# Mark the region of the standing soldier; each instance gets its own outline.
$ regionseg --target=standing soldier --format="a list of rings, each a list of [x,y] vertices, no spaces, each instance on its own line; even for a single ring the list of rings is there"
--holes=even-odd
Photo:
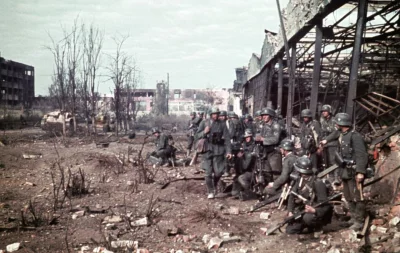
[[[293,189],[294,194],[289,195],[288,204],[289,217],[293,215],[295,211],[305,211],[305,214],[299,219],[290,224],[286,228],[286,232],[289,234],[301,234],[306,227],[309,232],[320,229],[331,221],[332,213],[332,207],[329,203],[315,208],[312,205],[326,201],[328,198],[328,191],[326,185],[321,180],[317,179],[313,175],[311,160],[307,156],[302,156],[297,159],[294,165],[295,170],[300,174],[300,177],[295,181]]]
[[[300,128],[300,141],[301,145],[302,153],[310,157],[312,164],[313,173],[317,173],[318,169],[317,153],[316,153],[318,145],[318,141],[320,137],[320,126],[319,121],[313,120],[313,116],[311,110],[307,109],[301,110],[301,118],[302,120]]]
[[[194,136],[197,131],[198,125],[198,119],[196,118],[196,114],[195,112],[191,112],[190,115],[191,119],[188,122],[188,132],[187,137],[188,135],[187,155],[188,156],[190,155],[194,142]]]
[[[368,161],[368,155],[363,137],[351,127],[352,123],[349,114],[345,113],[338,113],[335,117],[335,123],[340,132],[339,141],[339,154],[343,161],[342,165],[343,169],[341,173],[341,177],[343,184],[343,191],[345,199],[348,201],[352,218],[349,222],[354,224],[349,228],[356,231],[360,230],[363,226],[366,210],[366,206],[363,199],[362,186],[366,172]]]
[[[229,114],[229,120],[225,123],[227,127],[229,134],[231,145],[232,154],[235,155],[239,152],[240,148],[240,144],[242,141],[244,132],[244,128],[243,125],[238,118],[237,114],[233,112]],[[235,162],[234,160],[225,161],[227,165],[223,175],[225,177],[229,177],[230,175],[230,169],[235,166]]]
[[[218,120],[219,112],[218,108],[213,108],[210,112],[210,119],[203,120],[200,125],[196,134],[197,139],[206,139],[205,142],[207,142],[207,152],[203,155],[202,168],[206,171],[205,180],[208,192],[208,199],[212,199],[215,197],[217,185],[224,171],[225,166],[225,162],[224,155],[229,159],[231,158],[231,145],[228,130],[225,123]]]
[[[251,129],[253,133],[254,135],[255,133],[255,128],[256,128],[254,123],[253,120],[252,116],[248,114],[246,114],[244,121],[244,125],[245,129]]]
[[[293,171],[293,166],[297,158],[293,153],[294,148],[294,144],[291,140],[287,139],[283,139],[285,140],[282,140],[279,147],[280,147],[280,151],[283,157],[282,168],[282,172],[280,176],[273,182],[270,182],[265,189],[264,193],[271,196],[276,195],[278,190],[284,185],[289,182],[290,176],[290,175]]]
[[[322,141],[320,142],[320,146],[322,149],[322,154],[325,166],[327,168],[335,164],[335,151],[337,151],[338,144],[338,140],[340,132],[336,130],[334,118],[332,116],[332,109],[330,105],[323,105],[321,109],[322,115],[320,120],[321,126],[321,137]],[[339,170],[337,169],[329,175],[334,178],[334,182],[339,182]]]
[[[275,112],[272,108],[265,108],[261,113],[264,123],[262,128],[261,135],[256,136],[256,141],[262,142],[263,152],[263,161],[264,159],[263,168],[263,172],[266,174],[265,183],[273,182],[281,173],[282,169],[282,157],[276,149],[281,141],[282,127],[279,123],[274,120]]]

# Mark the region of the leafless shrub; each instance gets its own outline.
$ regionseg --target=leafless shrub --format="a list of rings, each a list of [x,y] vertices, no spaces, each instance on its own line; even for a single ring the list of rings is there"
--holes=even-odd
[[[67,186],[70,185],[71,177],[71,175],[65,167],[61,165],[62,159],[56,149],[57,154],[57,158],[55,162],[51,165],[50,169],[50,173],[52,182],[53,204],[53,210],[55,211],[62,208],[68,195],[67,192]],[[55,148],[57,147],[54,145]]]
[[[160,215],[160,211],[158,207],[159,205],[159,201],[158,197],[154,199],[154,193],[153,193],[150,198],[149,201],[146,211],[146,212],[145,216],[150,219],[157,217]]]
[[[83,195],[89,193],[90,184],[90,180],[87,180],[85,172],[80,168],[79,168],[78,172],[74,174],[73,175],[70,169],[68,170],[69,176],[71,178],[71,184],[67,184],[67,191],[68,197],[77,196],[81,197]]]
[[[56,223],[57,217],[55,216],[53,211],[46,207],[45,208],[45,204],[37,202],[30,200],[28,204],[22,209],[20,214],[21,216],[21,225],[24,227],[29,227],[31,226],[38,227]]]
[[[217,211],[213,208],[208,205],[207,206],[207,207],[199,210],[197,209],[192,212],[192,219],[191,217],[190,221],[195,222],[204,222],[209,223],[213,220],[215,219],[219,219],[220,217]]]

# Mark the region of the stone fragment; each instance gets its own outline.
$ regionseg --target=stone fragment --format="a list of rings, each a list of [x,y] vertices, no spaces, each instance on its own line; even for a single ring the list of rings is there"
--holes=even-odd
[[[396,225],[400,222],[400,218],[396,216],[397,217],[392,218],[389,223],[389,225],[393,227],[398,226]]]
[[[370,243],[372,244],[378,242],[380,240],[380,236],[378,235],[370,235],[369,240],[370,238]]]
[[[249,250],[247,249],[241,249],[240,248],[239,253],[249,253]]]
[[[148,218],[146,217],[143,218],[138,220],[137,220],[133,222],[131,222],[131,225],[134,226],[146,226],[150,225],[150,222]]]
[[[396,232],[395,234],[394,232],[394,237],[392,238],[400,238],[400,232]]]
[[[326,253],[340,253],[340,250],[336,248],[332,248]]]
[[[334,205],[334,212],[339,215],[344,215],[346,214],[344,210],[342,205]]]
[[[103,221],[102,223],[104,224],[109,223],[118,223],[123,221],[122,217],[117,215],[113,215],[115,216],[106,216]]]
[[[36,184],[31,182],[25,182],[25,185],[32,186],[36,186]]]
[[[262,219],[266,220],[270,219],[271,216],[269,212],[261,212],[260,215],[260,219]]]
[[[211,237],[209,234],[205,234],[202,238],[203,243],[206,244],[210,241]]]
[[[220,232],[219,235],[220,238],[229,238],[231,235],[231,233],[229,232]]]
[[[88,251],[90,250],[90,247],[86,245],[87,246],[82,246],[81,248],[81,252]]]
[[[112,241],[111,243],[111,247],[114,248],[124,248],[137,249],[138,247],[138,241],[126,240],[122,240],[118,241]]]
[[[23,154],[23,158],[26,159],[37,159],[42,157],[42,155],[40,154]]]
[[[371,225],[370,230],[371,232],[375,231],[377,227],[375,225]]]
[[[397,206],[393,206],[390,211],[390,214],[393,216],[400,216],[400,205],[395,205]]]
[[[373,225],[379,226],[385,224],[385,220],[383,219],[374,219],[372,222]]]
[[[390,212],[392,211],[388,208],[390,207],[382,207],[384,208],[380,208],[378,211],[378,216],[382,217],[385,216]],[[400,209],[398,210],[399,212],[400,210]]]
[[[214,250],[219,249],[223,241],[223,240],[218,237],[214,237],[212,238],[211,238],[208,244],[208,248],[209,250],[214,249]]]
[[[96,253],[112,253],[114,252],[110,251],[103,247],[98,247],[94,249],[93,252]]]
[[[241,241],[241,237],[237,236],[234,236],[230,237],[226,237],[222,238],[224,244],[225,243],[230,243],[239,242]]]
[[[260,228],[262,234],[265,235],[268,230],[268,228]]]
[[[238,207],[230,207],[229,210],[229,214],[236,215],[238,215],[240,212]]]
[[[180,250],[178,250],[174,253],[184,253],[184,251]]]
[[[6,252],[14,252],[18,250],[19,250],[20,246],[21,246],[20,243],[12,243],[14,244],[7,245],[6,248]]]
[[[181,229],[174,226],[172,228],[168,228],[167,230],[167,234],[168,236],[172,236],[182,233],[182,230]]]
[[[105,229],[108,230],[113,230],[117,228],[117,226],[113,223],[108,223],[107,225],[106,223]]]
[[[349,241],[350,242],[356,242],[357,240],[357,233],[353,230],[345,230],[345,231],[341,233],[341,234],[344,239]]]
[[[387,232],[388,228],[382,227],[378,227],[376,228],[377,232],[385,234]]]
[[[130,186],[134,185],[134,181],[127,181],[127,185]]]
[[[139,249],[135,252],[138,253],[150,253],[150,251],[144,248],[143,249]]]
[[[72,219],[76,219],[80,217],[83,217],[85,215],[85,211],[83,210],[75,212],[72,216]]]

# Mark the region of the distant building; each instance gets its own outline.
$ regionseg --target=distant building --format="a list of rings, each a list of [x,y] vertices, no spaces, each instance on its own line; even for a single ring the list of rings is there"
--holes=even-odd
[[[4,59],[5,58],[0,57],[0,102],[9,106],[22,106],[25,108],[30,108],[32,105],[35,97],[34,92],[34,67],[25,64]]]
[[[229,91],[226,89],[170,89],[168,93],[167,87],[165,82],[159,82],[156,89],[135,89],[131,94],[134,104],[131,109],[139,117],[150,113],[166,115],[168,111],[168,115],[188,115],[193,111],[197,112],[200,111],[207,111],[211,107],[217,107],[221,110],[228,110]],[[120,92],[123,96],[128,93]],[[123,97],[122,100],[127,99]]]
[[[243,102],[243,86],[246,84],[247,80],[248,68],[246,67],[240,67],[242,68],[237,68],[235,69],[236,75],[236,80],[234,80],[233,85],[233,89],[229,89],[229,101],[228,110],[231,111],[235,112],[237,115],[241,116],[244,105]]]

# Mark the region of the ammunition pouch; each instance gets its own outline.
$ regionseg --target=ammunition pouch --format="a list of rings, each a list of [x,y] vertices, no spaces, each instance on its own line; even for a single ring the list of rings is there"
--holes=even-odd
[[[373,168],[368,167],[366,170],[365,178],[370,179],[368,178],[373,178],[375,176],[375,172]]]
[[[211,136],[211,143],[215,145],[221,144],[223,139],[222,138],[222,132],[213,132]]]
[[[233,142],[232,141],[231,146],[232,151],[239,151],[241,148],[241,143],[239,142]]]

